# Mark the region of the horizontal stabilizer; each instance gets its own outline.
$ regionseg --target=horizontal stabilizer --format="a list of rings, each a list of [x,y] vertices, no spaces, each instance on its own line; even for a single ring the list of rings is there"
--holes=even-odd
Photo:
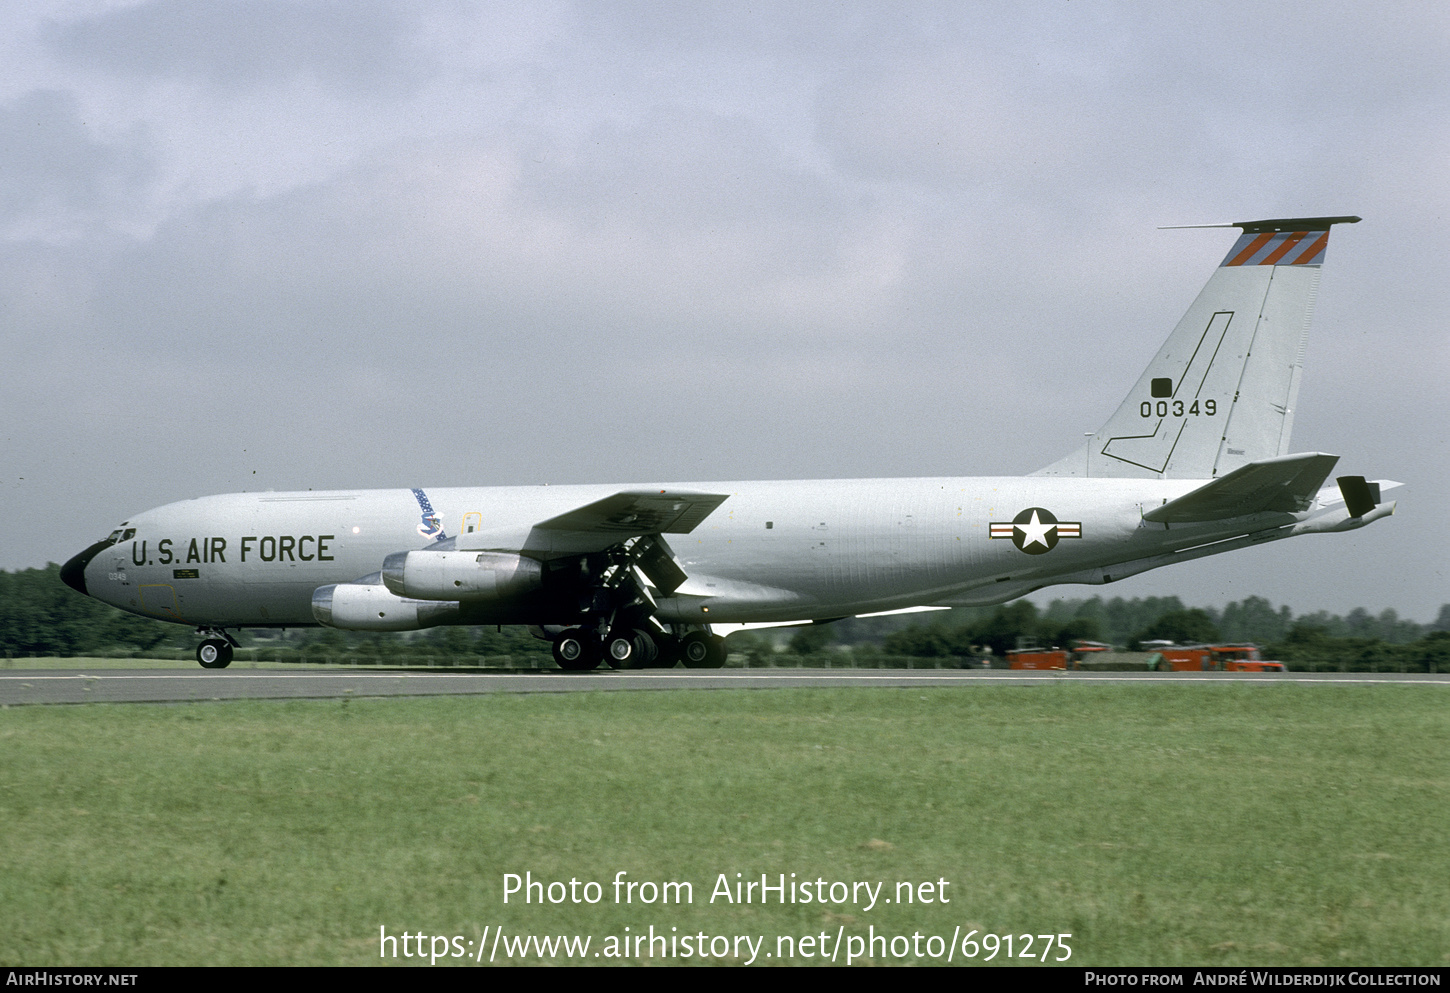
[[[1185,495],[1143,514],[1145,520],[1161,523],[1182,523],[1221,520],[1265,512],[1296,512],[1306,510],[1338,460],[1338,456],[1316,453],[1308,453],[1273,458],[1249,463]]]
[[[729,494],[711,494],[680,491],[654,490],[621,492],[537,524],[535,528],[549,531],[584,532],[612,535],[619,539],[631,536],[655,533],[689,533],[727,498]]]

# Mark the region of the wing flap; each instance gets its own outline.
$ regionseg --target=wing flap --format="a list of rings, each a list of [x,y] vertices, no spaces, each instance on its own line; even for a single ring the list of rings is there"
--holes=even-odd
[[[1168,524],[1220,520],[1266,512],[1297,512],[1307,509],[1338,460],[1338,456],[1319,453],[1305,453],[1251,462],[1180,497],[1143,514],[1145,520]]]

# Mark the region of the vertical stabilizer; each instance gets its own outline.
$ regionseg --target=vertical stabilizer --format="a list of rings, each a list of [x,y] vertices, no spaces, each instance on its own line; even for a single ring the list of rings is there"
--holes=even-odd
[[[1115,414],[1082,448],[1035,475],[1115,477],[1214,478],[1248,463],[1287,454],[1307,333],[1331,225],[1358,222],[1359,217],[1319,217],[1236,222],[1240,237]]]

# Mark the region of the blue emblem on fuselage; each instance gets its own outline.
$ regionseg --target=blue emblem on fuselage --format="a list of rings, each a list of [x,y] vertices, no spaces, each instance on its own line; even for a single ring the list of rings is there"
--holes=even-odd
[[[417,529],[421,536],[440,541],[445,539],[440,517],[434,510],[424,491],[419,488],[412,488],[412,492],[419,505],[421,512],[420,523]]]

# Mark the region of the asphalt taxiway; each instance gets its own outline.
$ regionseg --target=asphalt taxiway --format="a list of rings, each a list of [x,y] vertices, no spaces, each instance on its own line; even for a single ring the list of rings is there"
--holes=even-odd
[[[755,669],[604,671],[571,673],[560,670],[451,672],[391,670],[359,671],[354,669],[297,671],[253,669],[217,671],[197,670],[10,670],[0,673],[0,705],[211,701],[245,699],[285,699],[658,690],[834,688],[969,688],[1006,685],[1044,686],[1056,683],[1084,684],[1096,682],[1159,684],[1171,682],[1336,685],[1414,685],[1450,688],[1450,674],[1340,673],[1187,673],[860,669]]]

